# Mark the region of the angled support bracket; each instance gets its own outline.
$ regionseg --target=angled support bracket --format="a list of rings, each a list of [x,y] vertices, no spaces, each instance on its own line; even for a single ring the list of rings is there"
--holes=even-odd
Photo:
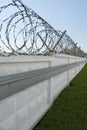
[[[51,51],[43,39],[39,33],[37,33],[38,37],[40,38],[43,43],[47,48],[49,51],[50,53]]]
[[[52,50],[52,52],[53,52],[61,40],[65,34],[66,32],[66,30],[65,30],[56,43]]]

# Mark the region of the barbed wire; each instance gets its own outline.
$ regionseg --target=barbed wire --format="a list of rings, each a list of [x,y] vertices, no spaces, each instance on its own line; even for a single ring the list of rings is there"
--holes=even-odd
[[[36,13],[31,9],[25,6],[21,1],[22,0],[12,0],[12,2],[8,4],[1,7],[0,8],[0,54],[7,56],[13,54],[18,55],[22,54],[37,55],[39,54],[48,55],[55,53],[64,53],[74,55],[82,54],[80,55],[82,56],[86,54],[79,48],[77,46],[72,40],[66,33],[66,31],[62,32],[58,30],[56,30],[46,21],[42,18]],[[77,53],[78,52],[80,53]]]

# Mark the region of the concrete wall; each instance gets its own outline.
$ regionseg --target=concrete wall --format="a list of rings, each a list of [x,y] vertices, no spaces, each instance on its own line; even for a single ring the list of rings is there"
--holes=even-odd
[[[58,56],[49,56],[51,57],[45,56],[18,56],[4,57],[0,57],[0,77],[13,74],[25,72],[32,70],[40,69],[41,68],[45,68],[53,66],[60,65],[68,64],[81,61],[84,61],[84,62],[69,70],[65,72],[46,80],[28,88],[9,97],[5,99],[0,101],[0,130],[27,130],[32,129],[35,124],[36,124],[49,108],[53,102],[54,100],[58,95],[65,87],[79,72],[84,66],[86,62],[85,61],[87,61],[83,58],[70,56],[64,55],[60,55]]]

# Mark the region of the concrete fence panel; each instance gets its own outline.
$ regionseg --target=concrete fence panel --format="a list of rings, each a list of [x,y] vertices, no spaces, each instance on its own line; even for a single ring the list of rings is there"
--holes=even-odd
[[[59,55],[57,56],[18,56],[4,57],[0,57],[0,130],[31,130],[47,111],[50,107],[54,101],[55,99],[60,93],[70,82],[80,71],[84,66],[86,63],[86,59],[84,58],[71,56],[63,55]]]

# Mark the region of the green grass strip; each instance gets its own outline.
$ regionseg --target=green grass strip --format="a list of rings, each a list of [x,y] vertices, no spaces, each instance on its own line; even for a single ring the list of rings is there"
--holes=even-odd
[[[70,86],[70,87],[65,88],[58,97],[55,101],[52,107],[51,108],[42,119],[33,130],[87,130],[87,65],[85,65],[85,66],[79,74],[71,81]]]

